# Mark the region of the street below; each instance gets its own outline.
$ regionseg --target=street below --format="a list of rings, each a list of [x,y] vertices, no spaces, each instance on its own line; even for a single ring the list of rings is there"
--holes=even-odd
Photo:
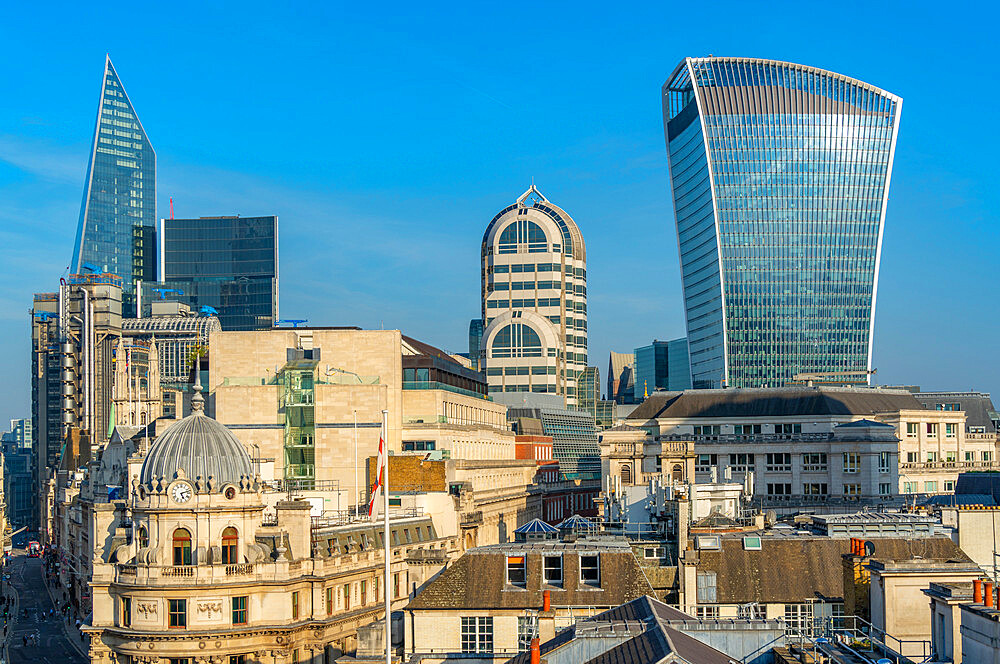
[[[64,627],[66,623],[57,609],[50,617],[49,611],[55,608],[43,581],[42,562],[40,558],[30,558],[21,550],[16,550],[6,570],[11,576],[11,583],[18,599],[12,631],[8,637],[10,664],[28,663],[57,664],[84,664],[86,660],[69,640]]]

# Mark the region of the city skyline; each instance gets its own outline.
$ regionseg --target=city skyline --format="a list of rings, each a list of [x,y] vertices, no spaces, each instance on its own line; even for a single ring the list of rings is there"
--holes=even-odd
[[[679,57],[706,54],[723,36],[654,47],[644,29],[641,40],[617,62],[636,65],[613,90],[620,102],[595,101],[583,118],[565,122],[583,72],[566,70],[552,102],[534,101],[530,112],[501,82],[518,67],[480,63],[495,74],[481,82],[466,69],[456,85],[434,80],[432,86],[498,129],[498,136],[468,142],[434,122],[424,136],[414,134],[396,162],[380,143],[377,160],[362,154],[354,137],[336,134],[348,147],[323,177],[307,171],[318,163],[305,141],[295,143],[303,159],[278,158],[269,138],[259,132],[268,114],[244,111],[238,122],[213,121],[214,141],[186,130],[232,101],[226,89],[253,67],[222,58],[219,68],[183,72],[186,80],[206,96],[206,107],[194,112],[172,99],[181,80],[161,62],[127,43],[98,45],[89,40],[60,49],[69,62],[56,68],[50,55],[11,75],[16,89],[24,93],[27,79],[50,72],[66,106],[41,112],[46,99],[3,111],[5,130],[0,138],[0,192],[9,203],[0,214],[11,275],[0,294],[3,335],[12,342],[0,360],[13,385],[26,385],[26,313],[32,292],[52,290],[63,272],[77,217],[87,152],[84,137],[92,131],[95,72],[106,46],[118,65],[160,156],[159,210],[167,210],[165,196],[175,196],[178,216],[277,214],[283,219],[284,257],[282,312],[314,323],[396,327],[457,352],[465,347],[468,320],[478,310],[475,253],[483,220],[524,188],[532,174],[545,194],[571,211],[587,238],[590,297],[590,364],[602,366],[610,349],[627,349],[683,334],[683,314],[666,162],[656,93]],[[994,326],[997,314],[976,309],[968,283],[990,283],[989,245],[995,245],[996,229],[988,226],[988,209],[995,198],[964,164],[962,155],[993,139],[954,129],[947,154],[925,140],[940,110],[930,99],[927,65],[906,63],[901,53],[882,64],[873,49],[850,56],[793,39],[791,43],[748,43],[728,30],[728,53],[788,60],[844,73],[898,93],[908,101],[889,201],[875,343],[876,383],[919,383],[926,389],[973,388],[996,392],[998,385],[980,358],[995,356],[996,341],[985,331]],[[523,85],[532,93],[566,65],[559,59],[538,63]],[[358,255],[346,258],[338,240],[317,239],[311,231],[318,226],[331,236],[358,234]],[[26,416],[29,404],[22,394],[6,387],[4,418]],[[434,55],[422,47],[421,55],[457,67],[449,47]],[[432,145],[448,148],[438,164],[421,157]],[[238,149],[248,130],[258,141],[253,152]],[[363,114],[379,96],[364,87]],[[419,97],[416,111],[425,121],[430,101]],[[469,152],[494,155],[484,169]],[[976,325],[955,325],[958,314],[978,319]],[[940,271],[930,273],[917,259],[930,260]],[[599,71],[601,83],[611,82],[611,72]],[[441,248],[457,259],[439,261]],[[262,148],[267,169],[254,159]],[[954,292],[966,294],[955,310]],[[634,61],[640,52],[654,64]],[[359,157],[356,169],[341,164]],[[656,288],[640,288],[644,277]]]

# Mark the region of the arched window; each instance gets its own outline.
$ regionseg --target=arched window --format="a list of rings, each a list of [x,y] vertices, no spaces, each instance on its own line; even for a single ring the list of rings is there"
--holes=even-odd
[[[222,559],[224,564],[236,564],[238,561],[238,534],[235,528],[231,527],[227,527],[222,534]]]
[[[543,347],[540,337],[530,326],[520,323],[513,323],[499,330],[493,339],[491,346],[491,357],[496,358],[529,357],[543,357]]]
[[[542,228],[535,223],[524,218],[520,218],[510,223],[501,234],[498,243],[498,254],[505,254],[517,253],[520,245],[522,250],[528,253],[539,253],[547,251],[547,239]]]
[[[672,472],[672,477],[674,480],[679,482],[683,480],[683,470],[681,464],[674,464]]]
[[[172,540],[173,548],[173,563],[175,566],[188,565],[192,565],[191,542],[191,537],[189,531],[183,528],[179,528],[174,531]]]
[[[630,465],[622,465],[620,473],[622,485],[627,486],[632,485],[632,471]]]
[[[146,527],[140,525],[138,531],[139,548],[147,548],[149,545],[149,540],[148,531]]]

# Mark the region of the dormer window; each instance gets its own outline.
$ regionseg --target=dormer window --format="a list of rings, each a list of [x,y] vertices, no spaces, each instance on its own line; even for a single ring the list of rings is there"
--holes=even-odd
[[[580,561],[580,580],[582,584],[596,587],[600,587],[600,574],[599,555],[581,555],[579,559]]]
[[[507,556],[507,584],[522,588],[526,587],[526,562],[524,556]]]
[[[173,548],[173,563],[175,566],[192,565],[191,538],[189,531],[183,528],[175,530],[172,538]]]

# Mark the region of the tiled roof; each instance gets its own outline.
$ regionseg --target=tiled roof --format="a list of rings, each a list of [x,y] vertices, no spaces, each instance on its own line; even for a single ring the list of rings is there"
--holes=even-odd
[[[785,388],[690,390],[682,392],[658,392],[648,398],[631,413],[629,420],[642,420],[675,418],[764,417],[823,415],[870,415],[883,412],[894,412],[904,409],[923,410],[912,393],[900,390],[816,387],[790,387]]]

